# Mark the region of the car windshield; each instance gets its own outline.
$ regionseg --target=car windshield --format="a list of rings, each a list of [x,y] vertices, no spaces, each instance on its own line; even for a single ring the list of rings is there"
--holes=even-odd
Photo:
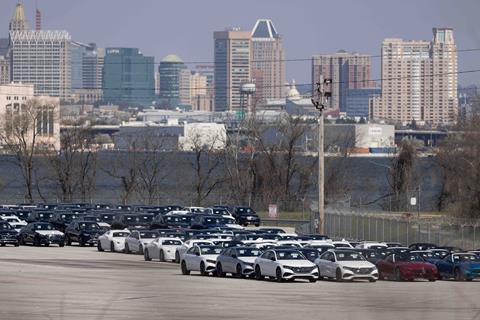
[[[81,229],[88,230],[98,230],[100,229],[98,225],[99,224],[93,223],[80,223],[79,225]]]
[[[87,217],[83,217],[82,220],[87,221],[96,222],[100,222],[100,219],[98,217],[90,216],[85,216]]]
[[[336,243],[333,245],[337,248],[350,248],[350,245],[345,243]]]
[[[436,258],[434,254],[430,252],[422,252],[417,254],[421,255],[424,259],[427,259]]]
[[[320,254],[318,250],[312,249],[301,249],[300,251],[303,253],[306,258],[312,259],[317,258]]]
[[[480,262],[480,258],[474,254],[456,254],[458,255],[453,255],[453,257],[454,261],[459,262]]]
[[[154,239],[158,237],[158,233],[154,232],[141,232],[140,235],[141,238],[146,239]]]
[[[305,258],[300,251],[276,251],[278,261],[279,260],[305,260]]]
[[[201,253],[203,255],[209,255],[220,254],[223,249],[224,248],[219,247],[209,246],[203,246],[205,247],[200,247]]]
[[[448,251],[438,250],[440,251],[434,251],[432,252],[435,257],[442,258],[446,257],[449,254]]]
[[[113,237],[126,237],[130,234],[126,232],[114,232],[112,236]]]
[[[236,208],[237,212],[241,215],[250,215],[255,214],[255,211],[253,209],[249,208]]]
[[[360,253],[351,251],[346,251],[344,252],[336,252],[336,256],[338,261],[360,261],[364,260],[364,258]]]
[[[380,258],[381,256],[381,254],[375,251],[369,251],[365,252],[361,252],[362,255],[366,258]]]
[[[239,257],[246,257],[259,256],[262,252],[261,250],[253,248],[241,248],[243,249],[238,249],[236,250],[238,258]]]
[[[230,213],[225,209],[213,209],[213,214],[218,215],[226,215]]]
[[[10,224],[6,223],[0,223],[0,230],[12,230],[13,228]]]
[[[218,218],[212,218],[208,217],[210,218],[205,218],[204,220],[204,224],[213,225],[218,224],[222,224],[222,220],[224,219]]]
[[[34,229],[37,230],[55,230],[53,226],[49,224],[36,224],[35,226],[34,224]]]
[[[168,245],[179,246],[183,244],[180,241],[176,240],[163,240],[162,243],[162,245]]]
[[[399,255],[396,255],[396,259],[397,261],[412,262],[424,262],[424,259],[418,254],[403,254]]]
[[[114,215],[102,215],[101,217],[101,221],[102,220],[106,222],[113,221],[115,217]]]

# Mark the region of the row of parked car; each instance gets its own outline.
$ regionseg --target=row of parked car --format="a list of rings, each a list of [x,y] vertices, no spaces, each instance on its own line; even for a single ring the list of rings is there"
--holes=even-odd
[[[252,208],[239,206],[233,207],[216,205],[210,208],[194,207],[184,207],[176,205],[162,206],[125,206],[74,204],[65,204],[61,205],[44,205],[32,206],[28,205],[4,206],[0,211],[0,245],[4,246],[8,244],[19,246],[24,244],[43,245],[56,244],[60,246],[68,245],[72,242],[78,242],[81,246],[88,245],[96,245],[98,236],[111,229],[147,229],[151,230],[162,229],[189,229],[196,230],[200,229],[219,228],[237,229],[249,225],[260,226],[260,218]]]

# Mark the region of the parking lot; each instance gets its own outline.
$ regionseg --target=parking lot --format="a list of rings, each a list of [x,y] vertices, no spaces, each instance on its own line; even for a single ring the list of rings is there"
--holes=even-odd
[[[144,261],[142,256],[111,253],[100,253],[93,247],[36,247],[22,246],[1,248],[0,269],[0,319],[215,319],[295,319],[299,317],[306,319],[456,319],[480,319],[480,287],[478,281],[468,283],[464,282],[444,281],[415,283],[405,282],[382,281],[372,284],[367,282],[343,283],[325,281],[314,283],[278,283],[271,281],[242,280],[230,278],[201,277],[195,273],[190,276],[182,276],[177,264]]]

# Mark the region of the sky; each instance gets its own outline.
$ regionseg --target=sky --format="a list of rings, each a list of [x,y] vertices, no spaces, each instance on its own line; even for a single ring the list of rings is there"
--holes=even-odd
[[[309,58],[314,54],[335,52],[341,49],[379,56],[382,39],[394,37],[419,40],[431,40],[433,27],[453,27],[458,49],[480,49],[480,0],[316,0],[176,0],[171,1],[161,0],[23,0],[30,25],[34,27],[34,16],[36,3],[43,16],[43,29],[63,29],[69,31],[73,40],[86,43],[95,42],[100,47],[138,47],[145,55],[154,56],[158,62],[167,54],[175,53],[187,62],[213,62],[213,32],[236,26],[250,31],[259,17],[272,19],[278,32],[283,36],[287,59]],[[311,61],[286,62],[287,80],[295,79],[299,83],[309,83],[311,76]],[[17,0],[0,0],[0,37],[7,37],[9,22]],[[480,51],[459,54],[459,71],[480,69]],[[458,76],[461,85],[480,84],[480,72]],[[373,78],[380,78],[381,60],[375,56],[372,60]]]

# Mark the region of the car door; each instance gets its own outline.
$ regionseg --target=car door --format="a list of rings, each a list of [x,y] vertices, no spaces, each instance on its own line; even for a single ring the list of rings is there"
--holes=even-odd
[[[35,225],[31,225],[29,229],[27,230],[26,235],[26,241],[30,243],[33,243],[35,234]]]
[[[453,276],[455,267],[454,258],[453,260],[453,255],[447,255],[441,262],[441,270],[439,270],[443,275],[448,276]]]
[[[335,270],[336,272],[335,263],[335,257],[333,253],[331,252],[326,252],[323,258],[324,262],[324,267],[321,274],[327,277],[331,278],[335,277]],[[323,273],[324,271],[325,273],[324,275]]]
[[[149,247],[149,254],[151,254],[151,258],[154,259],[159,259],[159,252],[162,244],[160,239],[158,238],[151,242],[151,243]]]
[[[271,251],[265,251],[257,260],[257,264],[260,268],[261,273],[264,274],[265,274],[267,266],[268,261],[270,261]]]
[[[139,246],[141,237],[139,232],[134,232],[134,233],[131,239],[132,248],[134,252],[138,252],[140,251]]]
[[[225,259],[228,272],[235,273],[236,271],[236,265],[238,252],[237,251],[235,248],[231,248],[229,249],[228,249],[225,255]]]
[[[271,276],[275,276],[276,274],[276,268],[278,264],[276,255],[274,251],[270,251],[269,253],[268,260],[265,261],[265,266],[264,271],[261,272],[265,274],[266,275]]]
[[[385,276],[390,277],[394,275],[396,264],[396,255],[394,254],[390,255],[383,261],[382,267],[382,271],[384,275]]]
[[[102,237],[101,244],[102,248],[110,248],[110,240],[112,232],[111,231],[107,231]]]

